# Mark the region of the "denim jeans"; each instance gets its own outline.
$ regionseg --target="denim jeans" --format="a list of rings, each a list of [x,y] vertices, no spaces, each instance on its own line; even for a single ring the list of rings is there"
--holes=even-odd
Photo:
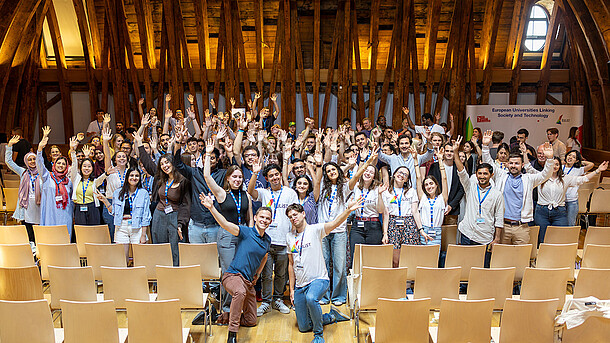
[[[323,326],[334,322],[334,318],[329,313],[323,314],[319,302],[323,296],[327,291],[329,287],[329,280],[321,279],[317,279],[303,287],[296,287],[294,291],[294,304],[298,327],[300,332],[305,332],[313,330],[314,336],[318,336],[322,337],[323,331]]]
[[[536,211],[534,217],[536,224],[540,226],[538,241],[539,244],[544,242],[545,234],[548,226],[568,226],[568,220],[567,211],[565,206],[559,206],[555,208],[549,209],[548,206],[536,205]]]
[[[422,227],[426,233],[427,234],[433,239],[426,242],[426,241],[423,235],[421,236],[420,237],[422,245],[440,245],[441,243],[441,227],[437,227],[433,228],[428,226],[422,226]]]
[[[579,201],[578,199],[574,201],[566,201],[566,208],[567,214],[568,226],[574,226],[576,222],[577,217],[579,210]]]
[[[107,211],[109,210],[105,207],[107,206],[101,206],[103,207],[102,212],[102,219],[104,223],[108,225],[110,235],[111,239],[111,242],[114,243],[114,233],[115,229],[114,222],[114,216]],[[112,198],[108,199],[108,200],[110,204],[110,208],[112,208]]]
[[[217,236],[217,248],[219,256],[221,271],[223,275],[227,270],[234,257],[237,244],[238,240],[236,236],[223,229],[219,229]],[[231,296],[228,292],[223,291],[222,294],[223,297],[222,302],[222,308],[224,312],[230,312]]]
[[[189,221],[188,234],[190,243],[212,243],[217,242],[218,231],[220,228],[220,226],[207,226],[197,223],[196,224],[191,218]]]
[[[341,232],[339,233],[331,233],[323,239],[322,244],[323,253],[329,275],[331,271],[331,260],[332,262],[332,288],[328,290],[323,298],[324,303],[329,301],[329,299],[333,302],[345,303],[347,298],[347,281],[346,277],[347,271],[346,264],[347,236],[347,232]]]
[[[261,279],[262,285],[262,301],[270,304],[272,300],[281,299],[283,295],[286,284],[288,269],[288,257],[286,249],[286,246],[282,246],[273,244],[270,247],[266,263],[262,271]]]

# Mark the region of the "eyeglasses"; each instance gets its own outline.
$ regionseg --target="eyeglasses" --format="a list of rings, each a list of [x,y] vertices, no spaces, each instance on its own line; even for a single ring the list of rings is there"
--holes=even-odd
[[[252,153],[248,154],[244,154],[245,159],[246,158],[251,157],[257,157],[257,154],[255,153]]]

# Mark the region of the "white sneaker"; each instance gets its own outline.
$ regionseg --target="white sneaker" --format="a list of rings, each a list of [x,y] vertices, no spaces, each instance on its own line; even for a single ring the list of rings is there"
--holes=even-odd
[[[279,311],[279,312],[283,314],[287,314],[290,313],[290,310],[284,303],[281,299],[276,299],[272,304],[272,308]]]
[[[263,302],[257,309],[257,317],[259,317],[266,313],[270,312],[271,310],[269,303]]]

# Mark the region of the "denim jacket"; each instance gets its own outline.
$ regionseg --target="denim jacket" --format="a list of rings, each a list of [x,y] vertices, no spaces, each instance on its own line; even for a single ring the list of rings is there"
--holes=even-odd
[[[140,228],[144,226],[149,226],[151,222],[150,199],[148,192],[144,188],[139,188],[136,193],[132,206],[132,228]],[[120,226],[122,222],[125,203],[128,195],[125,195],[125,199],[121,200],[119,196],[121,189],[114,190],[112,206],[114,219],[114,225]]]

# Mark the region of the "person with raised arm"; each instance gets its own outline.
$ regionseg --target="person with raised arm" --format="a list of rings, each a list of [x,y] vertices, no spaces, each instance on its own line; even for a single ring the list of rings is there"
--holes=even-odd
[[[582,156],[578,150],[571,150],[566,154],[565,163],[562,169],[565,175],[579,176],[583,175],[594,167],[594,163],[583,160]],[[577,216],[579,211],[578,196],[578,192],[579,186],[570,186],[566,192],[566,207],[568,219],[568,226],[575,226]]]
[[[101,186],[106,179],[106,173],[102,173],[99,177],[94,177],[94,163],[89,157],[91,149],[87,145],[82,149],[85,156],[80,165],[74,164],[70,170],[70,178],[74,186],[72,194],[72,200],[75,206],[74,221],[75,225],[97,225],[101,222],[99,205],[99,201],[94,194],[96,189]],[[76,159],[76,148],[79,142],[71,141],[70,145],[72,153],[72,158]]]
[[[295,308],[298,327],[300,332],[307,332],[312,330],[314,334],[314,342],[324,342],[323,335],[323,325],[349,320],[349,318],[331,305],[330,313],[323,314],[320,305],[320,301],[328,289],[330,283],[322,249],[322,239],[341,224],[346,221],[351,212],[361,209],[365,199],[361,197],[354,201],[349,201],[344,211],[332,221],[318,224],[309,224],[306,220],[305,210],[299,203],[292,204],[286,208],[286,214],[290,219],[293,228],[285,235],[289,252],[289,276],[291,301]]]
[[[442,177],[440,167],[444,168],[446,172],[447,185],[448,189],[448,196],[444,213],[444,220],[443,224],[448,225],[452,225],[457,224],[457,219],[460,212],[460,202],[464,195],[464,190],[460,182],[454,165],[453,144],[451,141],[447,141],[441,148],[437,149],[437,152],[442,150],[443,154],[437,155],[436,162],[432,163],[428,171],[428,175],[434,177],[438,185],[442,189],[438,192],[444,191],[445,187],[441,182]],[[422,182],[418,177],[418,184]]]
[[[122,187],[125,181],[127,169],[128,169],[129,157],[124,151],[116,150],[114,156],[111,153],[109,143],[112,138],[112,134],[109,128],[104,128],[102,135],[102,144],[103,148],[105,169],[107,177],[106,182],[106,188],[104,194],[111,204],[114,192]],[[114,218],[108,211],[105,206],[102,210],[102,221],[108,225],[111,239],[114,239]],[[117,173],[109,173],[114,164]]]
[[[72,190],[72,183],[69,177],[69,166],[68,159],[63,156],[57,158],[53,166],[51,171],[47,170],[44,164],[42,153],[48,142],[48,135],[43,137],[39,143],[36,158],[36,166],[42,182],[40,207],[41,211],[40,216],[40,226],[66,225],[70,235],[72,234],[73,212],[73,204],[70,197]],[[75,136],[70,139],[75,141]]]
[[[12,217],[25,225],[28,235],[29,242],[35,242],[33,229],[33,225],[39,225],[40,223],[42,179],[38,171],[36,164],[36,154],[32,153],[27,153],[24,157],[25,168],[18,165],[13,161],[13,146],[19,142],[20,136],[15,135],[9,141],[6,147],[5,154],[5,161],[8,167],[16,174],[20,177],[17,205]],[[42,128],[43,133],[43,137],[47,137],[50,132],[50,128],[46,126]]]
[[[281,169],[277,164],[270,164],[261,172],[271,187],[267,188],[256,187],[257,178],[262,168],[262,162],[259,160],[253,164],[253,172],[248,185],[248,192],[254,201],[259,201],[265,206],[272,209],[272,222],[269,226],[267,232],[271,238],[271,245],[269,251],[269,257],[263,270],[262,279],[262,302],[257,311],[257,316],[262,316],[273,308],[287,315],[290,311],[282,299],[286,283],[286,276],[288,265],[285,236],[289,229],[289,221],[284,210],[289,205],[298,202],[298,197],[295,191],[283,184]]]
[[[200,194],[200,201],[212,214],[223,230],[225,230],[239,239],[234,258],[229,267],[222,275],[222,284],[232,297],[228,322],[228,335],[227,342],[232,343],[237,342],[237,333],[240,326],[255,326],[257,322],[256,292],[254,287],[266,263],[271,243],[271,237],[265,232],[272,221],[273,213],[272,209],[268,207],[262,207],[255,213],[253,226],[238,225],[227,220],[214,206],[214,201],[211,195]],[[226,312],[222,315],[226,317]]]
[[[459,178],[464,188],[466,203],[463,220],[458,223],[458,244],[465,245],[487,245],[484,266],[489,267],[491,256],[491,246],[496,243],[500,242],[502,232],[504,216],[504,199],[502,193],[490,183],[494,173],[494,169],[491,164],[484,162],[478,165],[474,175],[469,176],[464,166],[459,157],[459,148],[462,138],[458,136],[453,147],[454,151],[454,162],[457,169]]]

